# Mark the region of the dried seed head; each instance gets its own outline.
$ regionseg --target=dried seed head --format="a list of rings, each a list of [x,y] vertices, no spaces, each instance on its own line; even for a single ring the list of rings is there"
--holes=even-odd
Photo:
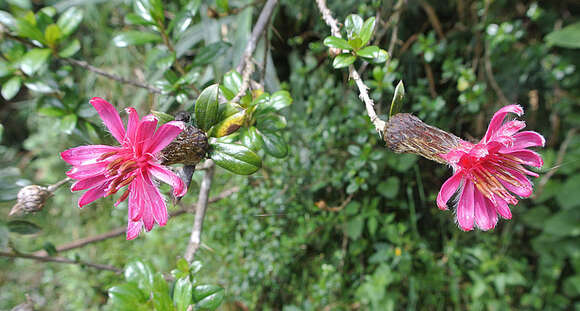
[[[445,154],[461,144],[461,139],[454,135],[424,123],[419,118],[407,113],[398,113],[391,117],[386,124],[383,132],[383,136],[388,148],[397,153],[411,153],[420,155],[428,159],[441,163],[448,163],[439,156]]]
[[[26,213],[31,213],[41,211],[46,201],[52,194],[52,193],[48,188],[36,185],[30,185],[24,187],[18,192],[17,197],[17,202],[10,211],[9,216],[15,215],[23,212]]]
[[[181,163],[187,165],[195,165],[204,159],[209,147],[207,135],[202,131],[194,126],[188,125],[170,144],[161,151],[159,158],[161,160],[161,164],[166,165]]]

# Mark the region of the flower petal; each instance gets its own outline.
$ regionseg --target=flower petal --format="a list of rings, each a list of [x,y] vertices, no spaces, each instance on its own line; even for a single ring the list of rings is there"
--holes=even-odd
[[[438,194],[437,199],[437,205],[439,209],[443,210],[447,210],[447,204],[446,204],[459,187],[461,183],[463,175],[462,171],[458,171],[443,184]]]
[[[469,231],[473,229],[474,223],[474,184],[470,180],[466,180],[464,184],[463,188],[458,204],[456,213],[457,217],[457,221],[461,229],[465,231]]]
[[[102,174],[105,170],[107,164],[102,162],[90,164],[78,166],[73,166],[70,170],[65,173],[70,178],[78,180],[87,178]]]
[[[506,115],[509,113],[514,113],[519,116],[523,114],[523,108],[518,105],[509,105],[502,108],[495,113],[491,120],[486,133],[483,140],[485,142],[489,142],[491,139],[500,128]]]
[[[512,214],[507,202],[500,197],[496,195],[494,195],[494,199],[496,203],[495,207],[497,212],[505,219],[510,219],[512,218]]]
[[[97,175],[95,176],[90,177],[83,179],[82,179],[74,183],[71,187],[71,191],[76,191],[88,189],[97,187],[106,182],[107,178],[103,175]]]
[[[475,220],[478,227],[482,230],[486,231],[494,228],[497,223],[498,219],[495,207],[491,202],[484,197],[482,193],[476,190],[474,193],[474,208]]]
[[[173,188],[173,193],[175,197],[182,197],[187,191],[185,184],[181,178],[171,171],[161,166],[155,165],[151,165],[150,170],[151,174],[156,178],[172,186]]]
[[[134,143],[137,130],[139,126],[140,122],[138,113],[135,108],[130,107],[125,109],[125,110],[129,115],[127,125],[126,139],[127,138],[129,142]]]
[[[513,150],[508,152],[504,152],[503,154],[512,156],[516,158],[522,162],[522,164],[529,165],[535,167],[539,167],[543,166],[543,161],[540,155],[532,150],[522,149]]]
[[[95,163],[100,156],[105,153],[120,150],[120,148],[111,146],[103,145],[90,145],[86,146],[81,146],[65,150],[60,154],[63,160],[70,164],[75,166]]]
[[[540,134],[536,132],[532,131],[525,131],[515,134],[514,137],[515,141],[512,147],[514,149],[524,149],[529,147],[544,146],[545,144],[545,138]]]
[[[89,204],[100,198],[104,197],[106,194],[106,189],[107,185],[108,184],[105,183],[101,184],[101,185],[91,189],[84,193],[80,198],[78,202],[78,206],[81,208],[88,204]]]
[[[139,173],[134,181],[129,185],[129,189],[130,193],[129,195],[128,210],[128,216],[131,221],[137,221],[141,220],[143,214],[144,204],[141,197],[142,181]]]
[[[521,129],[525,128],[526,124],[524,121],[514,120],[505,123],[501,126],[499,130],[495,133],[494,137],[508,136],[509,137],[520,131]]]
[[[515,170],[505,167],[503,167],[504,172],[494,174],[496,177],[505,188],[519,196],[524,197],[529,197],[533,193],[533,189],[532,185],[525,175]]]
[[[145,152],[148,153],[154,154],[160,151],[172,142],[185,128],[185,124],[180,121],[171,121],[166,123],[159,127],[156,132],[153,138],[149,142]]]
[[[126,234],[126,240],[131,240],[137,238],[140,233],[141,229],[143,226],[143,222],[139,220],[140,221],[133,221],[129,218]]]
[[[168,214],[166,205],[164,200],[156,186],[153,183],[149,175],[143,175],[144,187],[144,199],[148,202],[147,206],[151,209],[154,220],[161,226],[164,226],[167,222],[168,218]]]
[[[99,115],[110,132],[116,139],[119,143],[123,142],[125,135],[125,129],[122,122],[120,117],[116,109],[109,103],[103,99],[98,97],[95,97],[90,100],[90,102],[96,110]]]
[[[141,121],[138,128],[136,133],[136,137],[134,143],[134,148],[136,155],[140,156],[144,153],[145,147],[147,143],[154,135],[157,124],[157,119],[152,115],[146,115]]]

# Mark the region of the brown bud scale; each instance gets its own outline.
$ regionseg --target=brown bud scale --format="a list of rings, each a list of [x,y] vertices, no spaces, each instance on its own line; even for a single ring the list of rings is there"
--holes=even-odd
[[[36,185],[30,185],[24,187],[18,192],[17,197],[17,202],[10,211],[9,215],[13,215],[21,213],[21,212],[30,213],[41,211],[46,201],[52,194],[48,189],[48,188]]]
[[[204,159],[209,147],[207,135],[202,131],[194,126],[188,125],[170,144],[161,151],[160,158],[162,165],[170,165],[179,163],[187,165],[195,165]]]

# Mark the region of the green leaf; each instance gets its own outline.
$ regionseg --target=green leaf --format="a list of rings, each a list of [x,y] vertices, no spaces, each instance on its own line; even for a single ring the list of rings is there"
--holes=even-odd
[[[346,230],[345,228],[346,233],[351,239],[355,240],[359,239],[362,233],[364,226],[364,222],[362,216],[359,215],[352,218],[346,223]]]
[[[275,133],[271,132],[260,132],[263,142],[264,142],[263,147],[266,152],[271,155],[278,158],[282,158],[286,156],[288,152],[288,148],[287,144],[283,138],[279,135]]]
[[[134,282],[130,282],[121,285],[112,287],[108,290],[109,302],[114,308],[115,306],[115,310],[145,310],[144,305],[148,298],[146,294],[142,292]]]
[[[195,114],[197,125],[200,129],[206,131],[210,128],[216,123],[218,115],[218,110],[219,106],[218,101],[219,88],[217,84],[215,84],[210,86],[203,90],[197,99],[195,105]]]
[[[371,59],[369,59],[369,61],[376,64],[385,62],[389,57],[389,55],[387,51],[383,49],[380,49],[378,53],[375,53],[373,58]]]
[[[124,272],[125,279],[129,282],[135,282],[140,289],[148,293],[152,291],[154,282],[153,270],[150,265],[140,260],[137,260],[126,265]]]
[[[223,82],[220,86],[220,88],[226,99],[230,100],[234,98],[237,94],[241,88],[242,82],[242,76],[236,71],[232,70],[224,75]]]
[[[0,24],[3,24],[10,28],[10,29],[15,30],[16,28],[16,21],[12,15],[8,12],[1,10],[0,11]]]
[[[190,304],[192,304],[193,286],[192,282],[190,281],[189,277],[184,277],[186,278],[181,278],[176,281],[173,294],[173,300],[176,305],[177,311],[185,311]]]
[[[580,209],[569,209],[567,210],[563,210],[557,213],[545,221],[544,232],[557,236],[576,236],[580,235],[580,226],[577,224],[580,223]]]
[[[158,119],[159,123],[159,125],[164,124],[168,122],[172,121],[175,119],[174,116],[171,115],[163,112],[157,111],[152,110],[151,113]]]
[[[256,152],[262,148],[263,144],[262,136],[259,134],[257,128],[253,126],[252,126],[242,133],[240,140],[243,145]]]
[[[24,83],[26,87],[30,90],[34,92],[43,93],[54,93],[56,90],[44,82],[39,80],[28,80],[30,81]]]
[[[130,45],[141,45],[149,43],[156,43],[162,41],[161,36],[155,33],[136,31],[129,31],[118,34],[112,40],[114,45],[118,47],[126,47]]]
[[[11,78],[2,85],[1,93],[3,98],[6,100],[9,100],[13,98],[19,91],[21,87],[22,81],[20,77],[18,76],[14,76]]]
[[[40,49],[36,48],[27,52],[22,59],[20,63],[20,68],[26,75],[31,76],[40,69],[43,65],[47,63],[48,58],[51,53],[51,49]]]
[[[37,41],[44,44],[45,43],[44,36],[40,29],[34,24],[33,24],[25,18],[19,18],[16,22],[17,33],[21,36],[27,38]],[[31,16],[34,18],[34,15]]]
[[[163,277],[162,273],[156,273],[154,276],[154,281],[152,293],[153,304],[156,311],[174,311],[173,303],[169,294],[169,288],[167,283]]]
[[[347,35],[349,40],[355,37],[355,36],[358,37],[361,30],[363,24],[363,20],[360,16],[353,14],[352,14],[348,16],[347,17],[345,21],[345,28],[347,32]]]
[[[352,55],[347,53],[343,53],[335,57],[334,61],[333,62],[333,67],[337,69],[340,68],[348,67],[349,65],[353,64],[356,59],[356,57]]]
[[[265,116],[258,119],[256,123],[256,126],[260,131],[273,132],[286,128],[287,124],[285,117],[277,114],[269,114]]]
[[[571,297],[575,297],[580,296],[580,275],[576,274],[578,275],[571,276],[567,278],[566,279],[563,284],[563,291],[567,296]]]
[[[57,24],[51,24],[46,28],[45,33],[45,39],[48,45],[52,47],[56,44],[58,40],[60,40],[63,34],[62,34],[61,30]]]
[[[157,68],[163,71],[167,70],[168,69],[172,66],[176,59],[175,53],[171,53],[157,60],[155,64],[156,64]]]
[[[228,12],[229,8],[229,1],[227,0],[216,0],[216,4],[218,12],[224,13]]]
[[[145,19],[141,16],[134,13],[128,13],[124,18],[125,23],[133,25],[138,25],[145,26],[154,25],[156,24],[152,22]]]
[[[210,153],[210,158],[219,166],[236,174],[243,175],[248,175],[252,174],[261,168],[262,162],[259,156],[248,148],[242,145],[221,143],[211,144],[212,149]]]
[[[3,137],[4,130],[4,126],[0,123],[0,143]]]
[[[359,35],[363,46],[367,44],[372,36],[375,25],[375,18],[373,17],[369,17],[364,23],[361,28]]]
[[[561,47],[568,48],[580,48],[580,22],[576,22],[561,29],[550,33],[544,39],[550,44]]]
[[[187,261],[183,258],[180,258],[177,262],[176,266],[180,271],[188,273],[189,271],[189,265]]]
[[[246,111],[242,110],[235,114],[230,116],[214,125],[208,133],[209,137],[215,137],[217,138],[229,135],[237,131],[243,124],[245,119],[245,115]]]
[[[341,38],[331,36],[324,38],[323,44],[327,46],[333,48],[337,48],[343,50],[352,50],[352,47],[349,45],[347,41]]]
[[[80,49],[81,47],[80,42],[78,39],[74,39],[66,44],[59,52],[58,55],[63,58],[66,58],[71,57],[77,53]]]
[[[355,37],[353,38],[348,40],[349,47],[350,45],[352,49],[357,50],[361,48],[363,46],[362,41],[359,37]]]
[[[10,75],[15,71],[12,67],[12,63],[8,63],[7,61],[0,60],[0,78],[5,77]]]
[[[213,62],[219,57],[225,54],[226,51],[230,48],[231,44],[221,41],[220,42],[216,42],[201,48],[195,57],[192,63],[192,66],[202,66]]]
[[[521,218],[522,222],[531,227],[536,229],[543,230],[545,222],[552,214],[549,208],[545,206],[539,206],[525,211]]]
[[[163,8],[162,4],[160,0],[136,0],[134,8],[137,15],[138,15],[145,20],[150,22],[153,24],[163,23],[164,19]]]
[[[292,99],[290,94],[289,92],[284,90],[280,90],[272,94],[269,101],[268,100],[267,106],[272,108],[276,110],[280,110],[287,107],[292,103]]]
[[[389,114],[389,118],[396,114],[400,112],[403,104],[404,94],[405,96],[405,90],[404,85],[402,79],[396,86],[391,105]]]
[[[557,201],[563,209],[569,209],[580,206],[580,191],[577,190],[580,189],[580,175],[575,175],[568,178],[564,184],[560,189],[561,193],[565,193],[567,195],[559,195],[555,197]]]
[[[377,190],[380,194],[389,199],[392,199],[396,197],[398,193],[400,184],[399,179],[399,178],[395,176],[391,176],[384,181],[378,184]]]
[[[50,256],[55,256],[58,252],[54,244],[50,242],[45,242],[42,247],[42,249],[46,251],[49,257]]]
[[[67,134],[71,134],[72,132],[76,127],[77,122],[78,118],[75,114],[69,114],[67,115],[61,119],[61,122],[60,127],[61,131]]]
[[[358,51],[356,51],[356,53],[357,55],[363,57],[363,58],[372,59],[379,57],[380,50],[379,47],[375,46],[368,46]]]
[[[223,288],[219,286],[215,285],[197,285],[193,290],[193,298],[196,302],[196,308],[207,310],[215,310],[223,301],[225,296],[225,292]]]
[[[76,7],[71,7],[62,13],[57,21],[57,23],[65,37],[70,35],[77,29],[83,18],[83,11]]]
[[[12,232],[24,235],[35,234],[42,230],[39,226],[31,222],[23,220],[12,220],[14,221],[10,221],[6,224],[9,231]]]

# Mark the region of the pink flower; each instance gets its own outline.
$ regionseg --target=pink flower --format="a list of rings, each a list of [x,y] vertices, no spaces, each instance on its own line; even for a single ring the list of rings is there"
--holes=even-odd
[[[477,145],[462,140],[458,146],[447,153],[439,155],[454,169],[454,174],[443,184],[437,198],[437,206],[443,210],[447,209],[446,203],[459,188],[459,196],[456,211],[457,222],[460,228],[467,231],[473,229],[474,223],[482,230],[489,230],[495,227],[498,220],[498,214],[507,220],[512,217],[508,204],[516,205],[518,201],[517,197],[528,197],[532,194],[533,188],[526,175],[538,177],[536,173],[527,170],[524,165],[540,167],[544,164],[540,155],[526,148],[545,145],[544,136],[532,131],[519,132],[525,127],[525,122],[516,120],[503,122],[505,117],[508,113],[514,113],[521,117],[523,110],[519,105],[510,105],[502,108],[494,114],[484,137]]]
[[[148,232],[153,228],[155,222],[160,226],[164,226],[168,218],[166,204],[156,185],[154,178],[172,186],[174,195],[178,197],[184,195],[187,189],[183,181],[174,173],[161,165],[157,157],[160,151],[173,141],[185,127],[184,122],[172,121],[157,128],[157,119],[152,115],[148,115],[139,120],[138,112],[133,108],[125,109],[129,114],[126,131],[119,115],[113,106],[102,98],[94,97],[90,102],[96,110],[112,135],[122,145],[118,146],[97,145],[81,146],[63,151],[60,157],[74,167],[66,173],[71,178],[77,180],[71,187],[71,191],[87,190],[79,199],[78,206],[82,207],[100,198],[114,194],[124,187],[128,186],[115,205],[116,206],[128,198],[128,217],[127,240],[135,239],[139,234],[143,225]]]

